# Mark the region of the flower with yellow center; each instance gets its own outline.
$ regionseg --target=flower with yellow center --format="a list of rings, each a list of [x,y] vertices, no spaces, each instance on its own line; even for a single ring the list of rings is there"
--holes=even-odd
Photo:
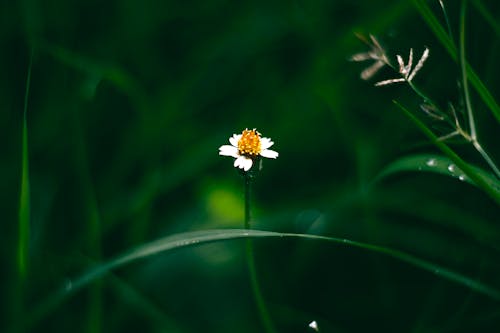
[[[233,134],[233,136],[229,138],[230,145],[224,145],[219,148],[219,155],[228,156],[235,158],[234,166],[247,171],[251,168],[255,160],[261,156],[263,157],[276,159],[278,156],[278,152],[268,149],[275,143],[269,138],[263,138],[259,132],[255,129],[251,130],[246,129],[240,134]]]

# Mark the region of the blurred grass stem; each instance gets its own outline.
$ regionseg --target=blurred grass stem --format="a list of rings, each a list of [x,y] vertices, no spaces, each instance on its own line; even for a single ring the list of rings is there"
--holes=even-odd
[[[11,290],[13,302],[9,306],[12,316],[11,316],[13,323],[19,322],[21,320],[24,310],[25,287],[29,264],[30,217],[31,215],[29,167],[29,152],[28,137],[27,114],[31,81],[31,77],[34,53],[34,49],[32,46],[29,62],[26,80],[22,121],[21,155],[21,170],[19,199],[18,222],[17,247],[16,252],[15,270],[16,282],[15,287]]]
[[[24,99],[24,106],[22,124],[22,160],[21,181],[20,190],[19,213],[19,226],[17,260],[19,278],[22,282],[27,275],[29,241],[30,201],[29,161],[28,134],[27,121],[27,114],[31,77],[34,50],[32,48],[26,81],[26,87]]]
[[[276,333],[261,292],[259,283],[257,277],[253,245],[253,240],[249,238],[246,242],[246,252],[248,268],[249,271],[252,290],[262,323],[267,333]],[[252,176],[249,172],[245,172],[245,215],[244,226],[247,230],[251,229],[251,194]]]

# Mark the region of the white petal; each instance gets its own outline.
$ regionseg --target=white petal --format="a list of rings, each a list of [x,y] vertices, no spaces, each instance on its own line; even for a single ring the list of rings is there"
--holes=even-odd
[[[261,149],[265,150],[266,149],[267,149],[273,145],[275,143],[269,138],[261,138]]]
[[[279,155],[278,152],[272,150],[266,149],[265,149],[261,151],[260,155],[267,158],[271,158],[276,159],[278,156]]]
[[[239,152],[237,148],[229,145],[222,145],[224,146],[219,147],[219,155],[226,156],[230,156],[236,158],[240,157],[239,156]]]
[[[242,135],[241,134],[237,135],[239,134],[233,134],[233,136],[229,138],[229,142],[232,143],[230,144],[236,147],[238,146],[238,142],[240,139]]]
[[[239,156],[234,162],[234,167],[242,168],[242,166],[241,166],[245,159],[245,157],[243,156]]]
[[[253,164],[253,160],[248,158],[244,161],[243,169],[246,171],[247,171],[251,168]]]
[[[248,171],[251,167],[253,163],[254,162],[250,159],[244,156],[240,156],[235,160],[234,165],[234,167],[237,167],[246,171]]]

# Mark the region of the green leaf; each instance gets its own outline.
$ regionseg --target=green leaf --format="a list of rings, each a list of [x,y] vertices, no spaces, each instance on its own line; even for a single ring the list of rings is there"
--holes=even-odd
[[[284,233],[257,230],[237,229],[214,229],[210,230],[196,231],[177,234],[146,243],[128,251],[107,262],[98,265],[66,285],[56,292],[33,312],[31,319],[27,321],[27,325],[33,324],[44,317],[48,313],[76,292],[115,269],[125,266],[138,260],[169,251],[206,243],[246,238],[298,238],[308,240],[331,242],[343,246],[363,249],[371,252],[383,254],[421,269],[428,271],[441,277],[462,285],[496,300],[500,300],[500,291],[481,282],[428,261],[419,258],[401,251],[376,245],[339,238],[306,234]]]
[[[400,172],[416,171],[417,172],[430,172],[445,175],[476,186],[478,185],[470,178],[450,159],[444,156],[429,154],[420,154],[403,157],[391,163],[382,170],[376,178],[378,180]],[[500,189],[500,181],[495,176],[480,168],[470,165],[469,167],[487,183],[493,188]]]

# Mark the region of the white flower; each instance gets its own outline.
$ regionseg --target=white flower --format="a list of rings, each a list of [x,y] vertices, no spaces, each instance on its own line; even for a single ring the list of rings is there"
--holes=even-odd
[[[229,138],[230,145],[224,145],[219,148],[219,155],[228,156],[235,158],[234,166],[247,171],[251,168],[255,160],[261,156],[263,157],[276,159],[278,156],[278,152],[268,149],[275,143],[269,138],[263,138],[259,132],[255,129],[251,130],[246,129],[240,134],[233,134],[233,136]]]

